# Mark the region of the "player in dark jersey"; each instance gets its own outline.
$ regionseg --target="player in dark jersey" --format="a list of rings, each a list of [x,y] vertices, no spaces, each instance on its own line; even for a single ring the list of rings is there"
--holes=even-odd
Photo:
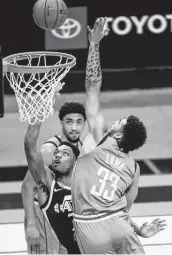
[[[53,176],[51,171],[44,165],[44,163],[41,152],[37,149],[37,140],[39,135],[41,123],[36,123],[33,125],[29,125],[25,138],[25,151],[29,169],[32,175],[37,186],[38,194],[38,201],[41,208],[42,209],[47,220],[51,226],[61,244],[66,248],[69,254],[76,254],[80,253],[77,243],[74,238],[73,219],[71,203],[71,198],[70,183],[72,171],[74,165],[77,158],[79,154],[79,149],[74,145],[68,142],[61,142],[56,150],[55,149],[52,161],[52,166]]]
[[[63,184],[55,179],[54,179],[52,184],[49,198],[46,202],[41,208],[47,220],[52,227],[58,238],[60,242],[67,250],[69,254],[80,254],[80,252],[76,241],[74,238],[73,216],[73,212],[71,194],[71,188],[68,186]],[[57,150],[60,150],[62,147],[63,143],[62,143]]]
[[[84,156],[79,158],[74,171],[73,171],[71,191],[72,191],[75,229],[77,240],[82,253],[101,254],[117,254],[145,253],[131,225],[135,225],[130,220],[128,213],[136,197],[138,189],[139,171],[139,167],[129,154],[129,152],[142,146],[146,139],[146,130],[143,124],[137,117],[131,116],[129,118],[116,121],[112,128],[104,138],[104,125],[105,121],[100,109],[100,102],[95,100],[95,96],[99,89],[102,79],[99,55],[99,43],[105,32],[103,28],[104,24],[104,19],[102,18],[95,22],[94,29],[88,28],[90,45],[86,73],[86,90],[89,97],[86,103],[87,107],[87,119],[91,133],[94,134],[94,138],[99,145],[91,152]],[[163,222],[159,222],[163,230]]]
[[[56,253],[64,254],[68,253],[65,248],[58,242],[57,238],[49,225],[46,220],[38,204],[37,191],[36,185],[29,171],[28,171],[22,185],[22,196],[25,213],[25,225],[26,239],[28,247],[28,253],[36,251],[41,254],[58,254]],[[41,148],[41,152],[44,160],[44,164],[49,167],[51,164],[54,151],[62,141],[67,141],[77,146],[80,150],[82,146],[82,141],[81,143],[80,137],[85,125],[86,116],[85,109],[83,105],[77,102],[67,102],[63,104],[59,111],[59,118],[62,127],[60,135],[56,135],[43,144]],[[39,246],[39,249],[36,247]]]

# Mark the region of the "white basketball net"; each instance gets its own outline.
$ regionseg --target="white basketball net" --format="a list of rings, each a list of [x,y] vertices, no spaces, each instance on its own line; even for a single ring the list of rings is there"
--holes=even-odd
[[[42,122],[51,115],[52,115],[54,111],[53,106],[55,93],[61,89],[61,84],[60,82],[69,71],[70,69],[75,63],[71,65],[71,59],[61,53],[60,52],[60,56],[56,56],[58,60],[50,70],[46,71],[46,68],[44,73],[40,73],[35,71],[32,73],[25,73],[23,69],[20,72],[16,73],[10,71],[5,74],[9,82],[15,93],[19,110],[20,117],[20,121],[23,122],[27,120],[30,124],[34,124],[38,120]],[[26,55],[24,61],[25,59],[25,65],[30,67],[40,66],[47,66],[47,57],[45,54],[35,55]],[[18,63],[18,57],[13,57],[13,64],[19,67]],[[59,66],[62,64],[67,64],[64,66]],[[33,65],[33,58],[34,60],[34,66]],[[37,62],[35,66],[35,61]]]

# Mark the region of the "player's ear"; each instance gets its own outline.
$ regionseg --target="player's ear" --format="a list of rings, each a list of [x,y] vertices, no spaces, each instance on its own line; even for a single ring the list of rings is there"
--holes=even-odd
[[[114,132],[114,137],[117,139],[121,139],[123,135],[122,132],[116,132],[115,134]]]
[[[123,135],[123,132],[119,131],[117,131],[114,129],[112,128],[114,127],[112,127],[109,133],[109,135],[110,137],[114,137],[116,139],[121,139]]]

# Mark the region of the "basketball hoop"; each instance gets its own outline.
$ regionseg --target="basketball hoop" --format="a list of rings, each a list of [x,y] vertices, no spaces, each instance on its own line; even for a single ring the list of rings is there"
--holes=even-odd
[[[76,63],[76,58],[73,56],[68,54],[57,52],[25,52],[27,53],[22,53],[11,55],[3,59],[4,71],[9,82],[15,93],[16,98],[19,109],[20,119],[21,123],[27,120],[30,124],[34,124],[38,120],[42,122],[51,115],[53,114],[53,101],[54,95],[56,91],[60,90],[61,83],[60,82],[70,70]]]

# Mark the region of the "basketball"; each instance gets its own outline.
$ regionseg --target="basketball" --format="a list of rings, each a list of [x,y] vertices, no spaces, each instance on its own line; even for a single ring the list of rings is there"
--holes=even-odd
[[[61,26],[65,21],[67,17],[68,12],[66,4],[61,0],[38,0],[35,4],[33,8],[33,17],[35,22],[40,28],[48,30],[52,30],[57,28]]]

